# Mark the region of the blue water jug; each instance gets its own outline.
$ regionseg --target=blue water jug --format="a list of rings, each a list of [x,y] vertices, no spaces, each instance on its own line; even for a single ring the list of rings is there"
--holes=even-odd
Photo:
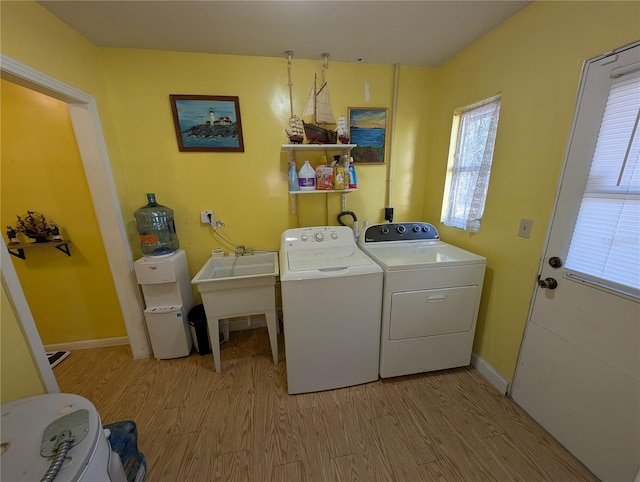
[[[147,193],[148,204],[135,211],[134,216],[136,220],[137,230],[139,237],[142,252],[146,255],[158,256],[171,253],[179,249],[179,243],[176,231],[174,219],[174,211],[170,208],[157,204],[154,193]]]

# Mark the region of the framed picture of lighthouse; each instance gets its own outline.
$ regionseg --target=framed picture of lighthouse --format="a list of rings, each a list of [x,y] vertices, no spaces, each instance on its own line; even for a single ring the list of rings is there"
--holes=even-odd
[[[348,114],[350,142],[357,145],[350,151],[355,163],[364,164],[385,164],[386,155],[387,133],[387,126],[388,108],[358,108],[348,107]]]
[[[235,96],[179,95],[170,95],[170,100],[179,151],[184,152],[244,152],[244,147],[239,102],[239,98]]]

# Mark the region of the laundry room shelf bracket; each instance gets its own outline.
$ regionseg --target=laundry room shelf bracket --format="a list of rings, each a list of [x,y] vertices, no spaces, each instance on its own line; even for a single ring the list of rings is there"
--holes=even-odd
[[[340,193],[342,198],[342,211],[346,211],[346,194],[357,191],[359,190],[356,187],[355,189],[337,190],[326,190],[304,191],[289,191],[290,196],[291,200],[291,214],[296,214],[297,210],[296,205],[296,196],[300,195],[319,194],[325,194]]]

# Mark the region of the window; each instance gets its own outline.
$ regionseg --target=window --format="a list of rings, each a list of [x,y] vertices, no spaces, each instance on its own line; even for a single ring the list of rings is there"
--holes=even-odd
[[[442,221],[445,225],[459,228],[472,232],[479,232],[487,194],[500,108],[500,95],[462,109],[454,113],[448,168],[443,204]]]
[[[632,288],[631,294],[637,295],[640,290],[640,127],[640,74],[637,70],[620,76],[612,82],[600,128],[589,174],[567,256],[566,268],[577,273],[569,273],[570,276],[602,284],[616,289],[622,287]]]

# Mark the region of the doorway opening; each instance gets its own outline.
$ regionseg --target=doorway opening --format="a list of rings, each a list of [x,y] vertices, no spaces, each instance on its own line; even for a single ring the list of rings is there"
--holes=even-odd
[[[119,205],[95,98],[91,95],[4,55],[0,55],[0,77],[11,82],[67,103],[72,124],[96,215],[100,220],[99,228],[124,321],[134,359],[149,357],[151,352],[144,323],[142,303],[133,274],[133,262],[128,244],[128,240]],[[18,317],[43,380],[47,390],[57,391],[57,385],[49,383],[51,369],[32,317],[27,304],[15,303],[15,299],[25,298],[18,278],[3,275],[8,294],[14,301]],[[6,246],[3,239],[2,248],[6,252]]]

